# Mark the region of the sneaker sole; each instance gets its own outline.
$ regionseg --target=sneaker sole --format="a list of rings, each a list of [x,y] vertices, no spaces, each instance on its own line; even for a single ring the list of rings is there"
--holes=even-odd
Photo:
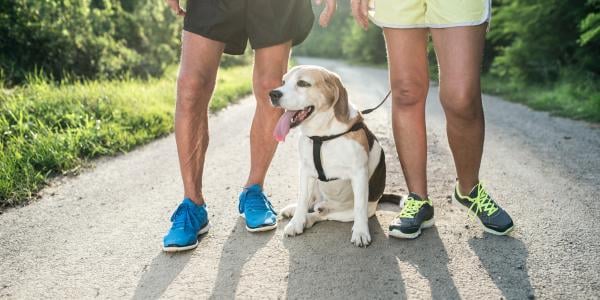
[[[171,253],[175,252],[179,252],[193,249],[197,247],[199,243],[198,239],[195,244],[181,247],[172,246],[166,247],[163,246],[163,251]],[[210,222],[205,226],[198,232],[197,236],[200,236],[208,232],[210,227],[211,227],[211,223]]]
[[[274,229],[277,227],[277,223],[276,223],[272,225],[255,228],[251,228],[247,226],[246,225],[246,229],[250,232],[260,232],[269,231]]]
[[[485,226],[482,222],[478,217],[476,217],[477,221],[484,231],[495,235],[502,236],[509,234],[514,228],[515,227],[514,225],[507,229],[506,231],[502,232],[496,231]],[[460,207],[460,209],[467,212],[468,214],[468,209],[462,204],[458,201],[453,193],[452,195],[453,205],[456,206]]]
[[[398,230],[393,230],[389,231],[388,235],[396,238],[407,239],[414,239],[420,236],[422,232],[422,229],[426,229],[431,227],[434,226],[435,222],[433,218],[431,219],[423,222],[420,227],[416,232],[412,233],[404,233]]]
[[[272,230],[276,228],[278,223],[276,221],[275,224],[256,228],[251,228],[246,225],[245,228],[246,226],[247,231],[252,232],[261,232],[268,231]],[[240,214],[241,217],[245,219],[245,215],[244,214]]]

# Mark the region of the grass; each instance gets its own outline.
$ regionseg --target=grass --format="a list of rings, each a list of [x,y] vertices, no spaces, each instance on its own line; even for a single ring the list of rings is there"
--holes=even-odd
[[[128,79],[120,81],[91,81],[72,83],[56,83],[39,76],[30,77],[27,84],[10,90],[0,88],[0,207],[13,206],[31,198],[54,175],[76,173],[86,160],[103,155],[112,155],[129,151],[134,147],[170,133],[173,129],[175,82],[175,67],[163,77],[149,80]],[[251,92],[251,66],[236,66],[220,70],[216,90],[210,106],[211,111],[215,111]]]
[[[593,122],[600,122],[600,88],[596,82],[586,81],[582,80],[578,81],[564,78],[553,84],[541,85],[533,85],[517,84],[489,75],[485,75],[482,79],[482,88],[483,92],[502,96],[506,99],[510,101],[522,103],[534,109],[538,110],[547,111],[554,115],[575,119]]]

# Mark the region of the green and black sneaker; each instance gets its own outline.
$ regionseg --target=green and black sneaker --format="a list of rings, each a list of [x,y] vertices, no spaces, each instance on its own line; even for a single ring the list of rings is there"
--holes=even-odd
[[[404,206],[399,214],[392,222],[389,227],[389,235],[398,238],[413,239],[418,237],[421,233],[421,229],[432,227],[434,224],[434,211],[432,203],[429,199],[423,199],[416,194],[410,193],[404,202]]]
[[[474,187],[468,196],[461,195],[458,189],[458,181],[452,198],[468,208],[467,214],[477,216],[485,231],[497,235],[507,235],[514,227],[513,222],[509,214],[498,205],[491,197],[484,188],[481,182]]]

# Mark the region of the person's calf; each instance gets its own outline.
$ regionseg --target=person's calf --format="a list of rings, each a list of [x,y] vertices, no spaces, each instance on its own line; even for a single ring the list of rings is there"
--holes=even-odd
[[[282,111],[271,107],[267,107],[264,105],[257,105],[256,111],[254,117],[251,128],[250,138],[251,152],[251,166],[248,178],[245,186],[247,187],[256,184],[262,186],[270,163],[277,147],[277,142],[273,137],[273,131],[278,120],[281,115]]]
[[[426,151],[425,99],[427,91],[427,86],[413,82],[396,82],[392,92],[393,97],[392,110],[392,128],[397,152],[409,190],[423,195],[427,195],[426,160]]]
[[[214,85],[214,80],[208,80],[209,77],[192,75],[187,73],[183,73],[179,75],[177,82],[177,100],[175,118],[175,134],[180,166],[184,188],[184,197],[188,198],[200,206],[204,201],[201,191],[202,184],[201,179],[205,153],[209,143],[208,128],[208,106]]]
[[[454,98],[445,98],[443,102],[447,121],[447,131],[448,139],[454,158],[457,174],[460,181],[459,190],[466,193],[470,192],[471,188],[479,183],[479,170],[483,148],[485,132],[484,116],[480,100],[467,99],[464,97],[456,97]],[[472,95],[471,97],[479,98]]]

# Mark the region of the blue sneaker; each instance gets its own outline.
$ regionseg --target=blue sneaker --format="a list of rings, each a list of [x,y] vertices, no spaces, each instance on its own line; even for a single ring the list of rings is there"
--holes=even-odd
[[[257,184],[243,189],[239,197],[239,211],[246,220],[246,227],[248,231],[253,232],[266,231],[274,229],[277,227],[277,215],[269,201],[262,191],[261,187]]]
[[[198,244],[198,236],[207,232],[210,226],[206,209],[206,205],[197,205],[190,198],[185,198],[181,204],[178,207],[171,217],[172,227],[164,238],[163,241],[163,250],[167,252],[177,252],[196,248]]]

